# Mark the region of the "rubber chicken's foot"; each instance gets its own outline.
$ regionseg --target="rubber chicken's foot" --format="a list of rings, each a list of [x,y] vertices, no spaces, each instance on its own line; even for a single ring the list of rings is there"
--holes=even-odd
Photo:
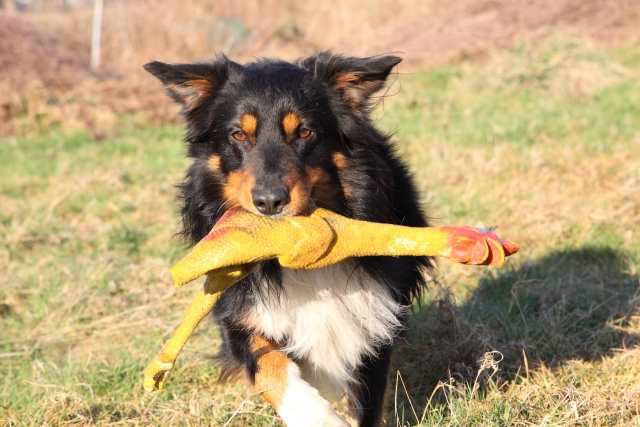
[[[458,226],[456,227],[443,227],[440,229],[450,233],[445,251],[446,257],[455,262],[471,265],[487,265],[498,266],[504,263],[505,257],[512,255],[518,251],[518,247],[515,243],[498,238],[494,233],[488,230],[484,229],[465,226]]]
[[[147,366],[144,371],[144,375],[143,386],[146,392],[150,392],[155,389],[162,390],[169,373],[173,367],[177,355],[174,357],[160,351]]]

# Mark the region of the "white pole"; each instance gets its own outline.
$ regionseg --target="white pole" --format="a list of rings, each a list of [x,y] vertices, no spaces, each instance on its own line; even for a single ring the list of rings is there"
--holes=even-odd
[[[94,0],[93,21],[92,31],[91,50],[91,67],[94,69],[98,69],[100,64],[101,38],[103,15],[103,0]]]

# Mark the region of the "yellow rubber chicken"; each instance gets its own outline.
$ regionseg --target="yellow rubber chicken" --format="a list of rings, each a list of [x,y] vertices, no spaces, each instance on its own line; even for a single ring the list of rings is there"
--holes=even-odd
[[[326,267],[351,257],[374,256],[440,256],[463,264],[486,265],[502,265],[506,256],[516,253],[519,247],[514,243],[502,240],[488,230],[469,227],[432,227],[418,228],[353,220],[321,208],[309,207],[304,215],[275,219],[259,216],[238,208],[230,210],[217,222],[210,234],[198,243],[191,252],[170,270],[177,287],[181,286],[203,275],[208,276],[203,288],[193,300],[177,330],[163,349],[144,370],[144,388],[148,391],[161,389],[181,350],[201,320],[212,310],[221,294],[234,283],[247,276],[260,261],[276,258],[283,267],[295,269],[306,269]]]

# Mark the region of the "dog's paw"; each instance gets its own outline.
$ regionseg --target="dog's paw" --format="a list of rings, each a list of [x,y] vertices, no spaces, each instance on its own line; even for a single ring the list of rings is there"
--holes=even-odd
[[[331,407],[328,401],[322,399],[324,402],[305,402],[301,400],[293,406],[288,405],[281,407],[279,413],[287,427],[350,427],[350,424],[339,416]]]
[[[501,239],[491,231],[484,229],[465,226],[458,227],[442,227],[442,229],[448,231],[450,235],[445,256],[453,261],[465,264],[478,265],[490,265],[495,266],[502,265],[506,257],[518,252],[518,245],[512,242]]]
[[[283,396],[282,403],[277,409],[277,411],[287,427],[350,427],[350,424],[339,416],[332,408],[331,404],[319,394],[317,390],[300,378],[292,375],[289,379],[289,384],[286,391]]]

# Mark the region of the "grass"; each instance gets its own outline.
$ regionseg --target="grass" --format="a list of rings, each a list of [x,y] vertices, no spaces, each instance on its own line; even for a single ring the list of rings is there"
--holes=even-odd
[[[484,64],[461,63],[401,77],[401,91],[377,110],[379,126],[396,134],[401,152],[409,160],[424,198],[438,224],[499,226],[498,233],[521,244],[521,252],[501,268],[472,268],[444,262],[428,296],[411,320],[406,342],[399,342],[394,367],[405,381],[390,391],[386,425],[437,426],[491,425],[640,426],[640,316],[640,88],[635,77],[640,70],[640,50],[634,45],[606,52],[570,38],[498,52]],[[0,141],[0,298],[0,426],[166,425],[224,425],[242,404],[231,425],[281,425],[272,410],[251,394],[245,383],[218,384],[216,364],[209,361],[219,341],[214,323],[203,324],[189,342],[163,393],[145,394],[141,387],[141,370],[171,334],[197,286],[175,290],[167,270],[185,251],[175,239],[174,184],[180,181],[185,165],[180,129],[169,127],[127,131],[98,143],[85,134],[56,135],[27,139],[11,136]],[[480,370],[476,362],[488,350],[501,352],[499,371]]]

